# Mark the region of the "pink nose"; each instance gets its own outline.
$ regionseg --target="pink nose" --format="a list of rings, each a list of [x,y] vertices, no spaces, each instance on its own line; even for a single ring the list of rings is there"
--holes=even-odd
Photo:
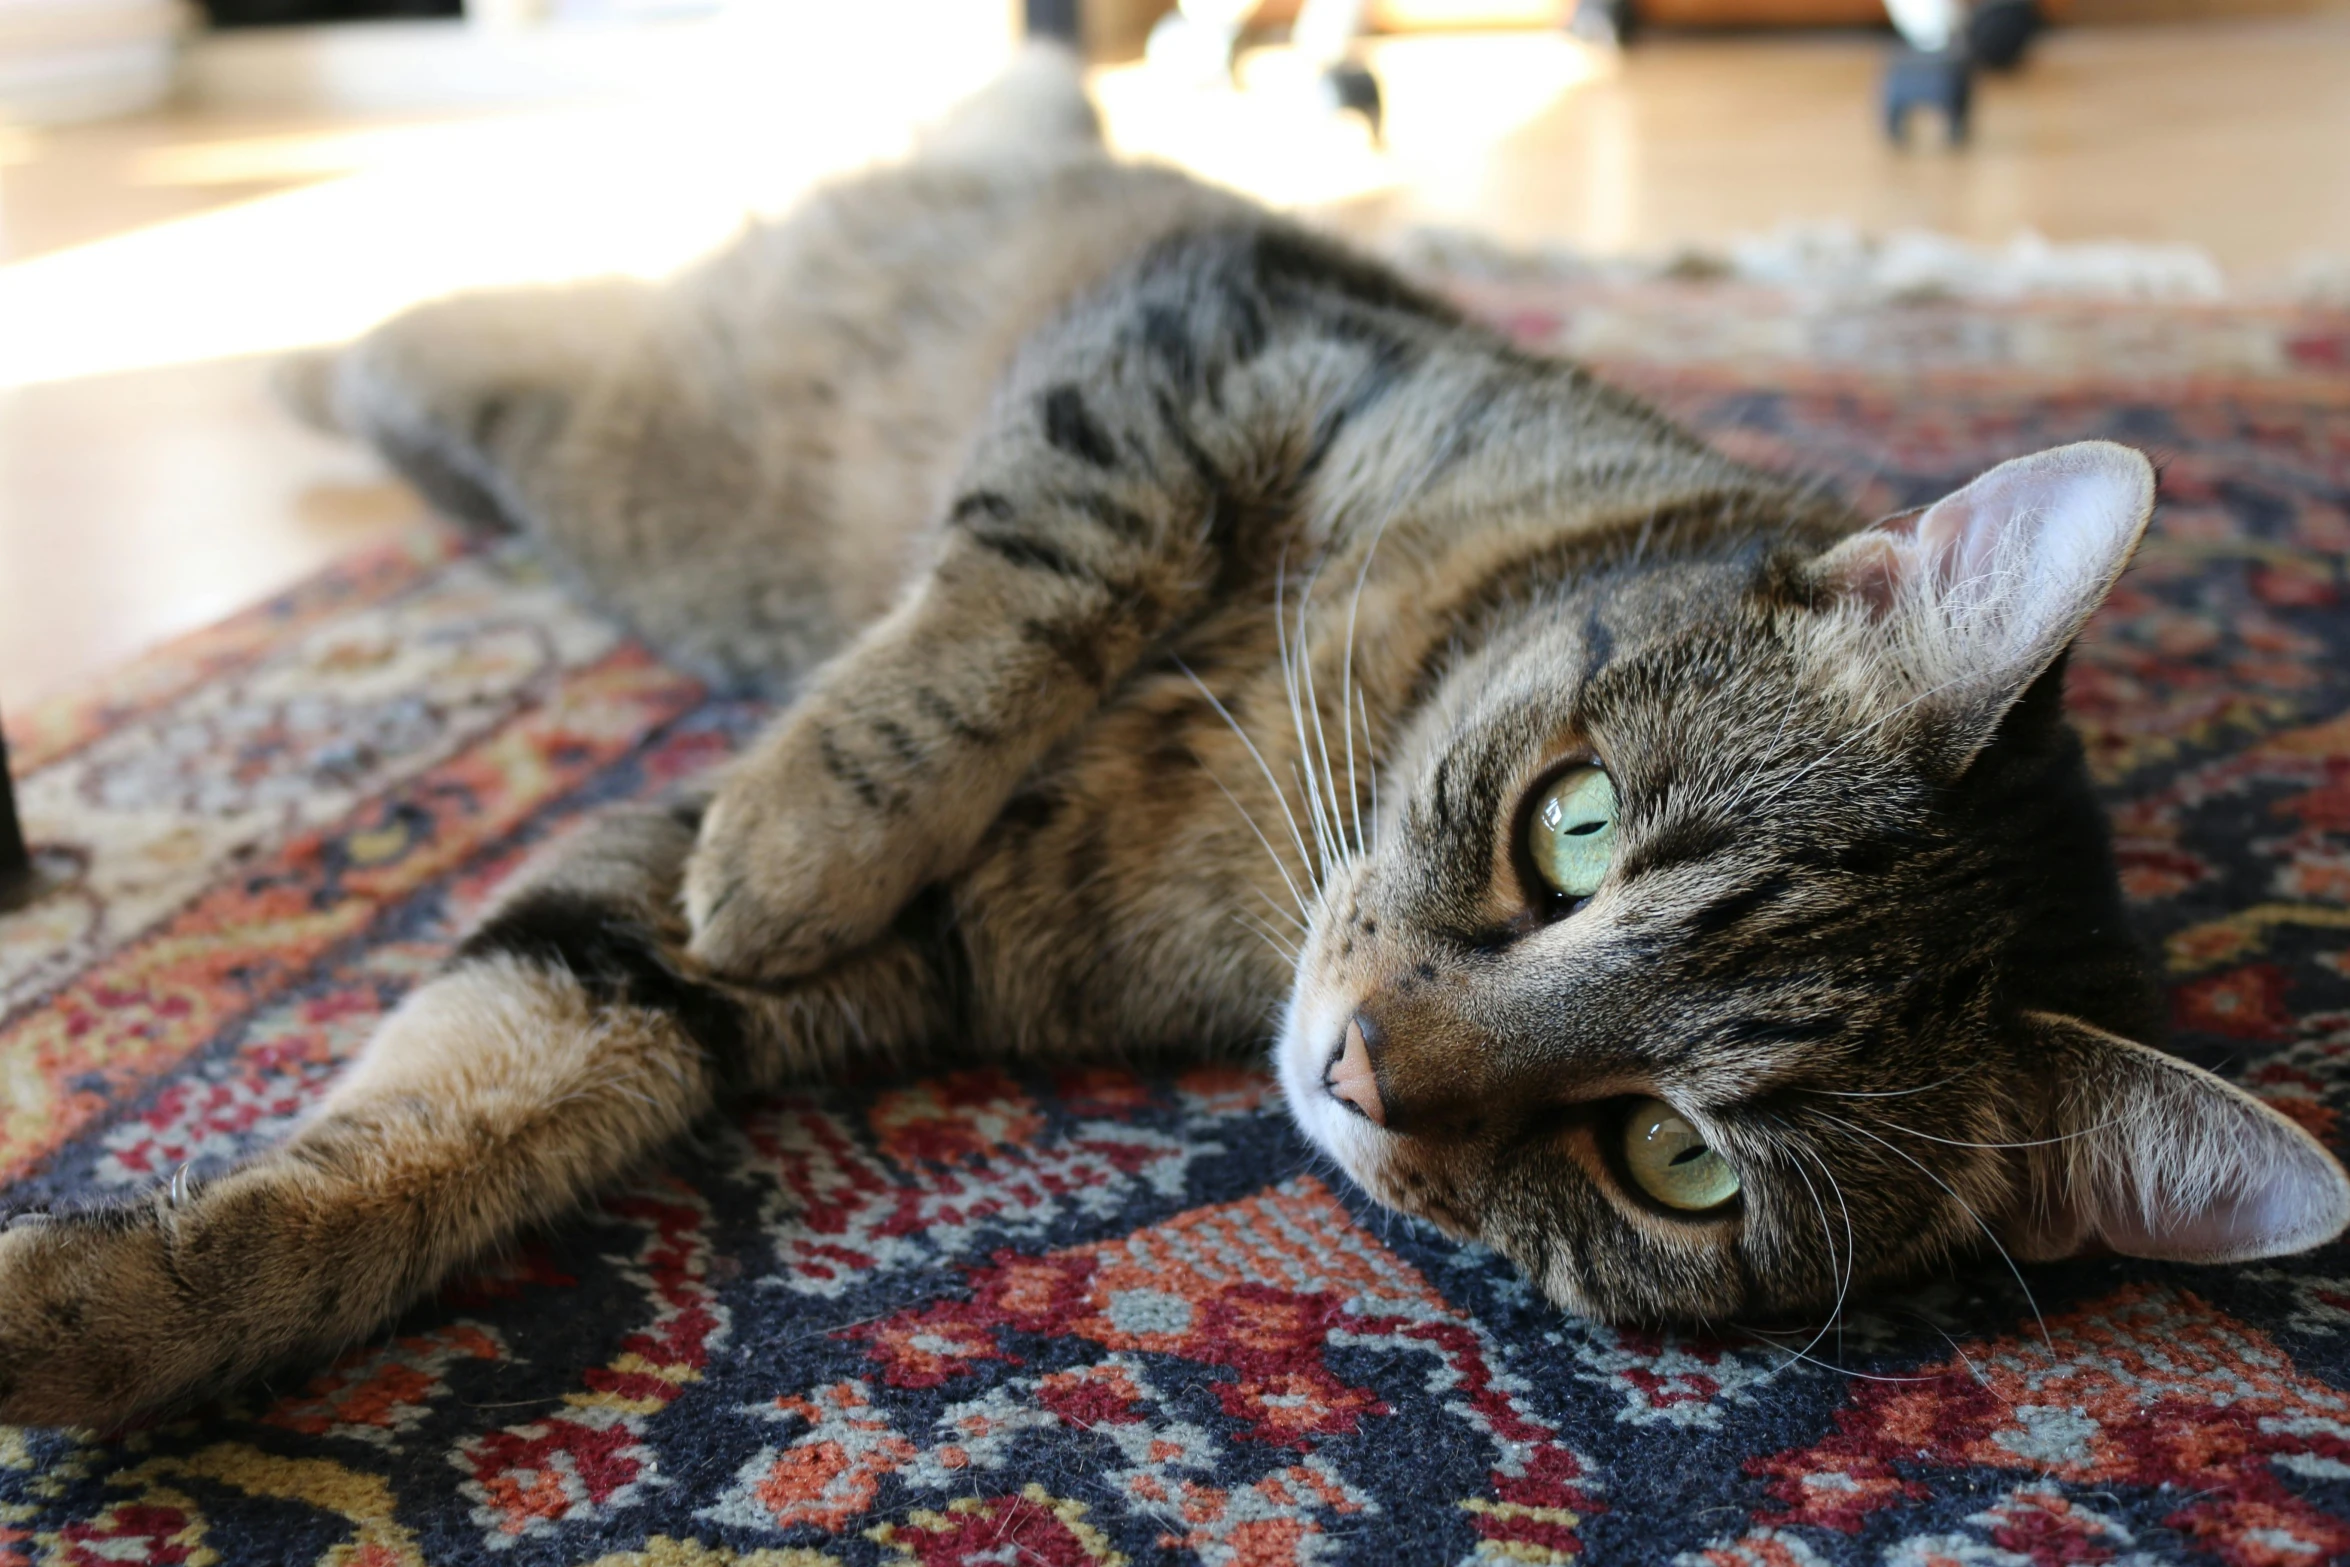
[[[1384,1111],[1366,1038],[1359,1018],[1350,1021],[1345,1032],[1342,1049],[1325,1070],[1325,1086],[1334,1097],[1346,1103],[1375,1125],[1384,1125]]]

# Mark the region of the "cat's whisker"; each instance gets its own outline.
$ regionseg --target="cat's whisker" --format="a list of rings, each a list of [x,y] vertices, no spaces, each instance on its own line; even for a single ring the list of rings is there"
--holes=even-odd
[[[1284,907],[1266,891],[1260,887],[1254,889],[1272,912],[1295,929],[1301,938],[1310,932],[1310,927],[1300,915]]]
[[[1833,1231],[1829,1224],[1824,1203],[1800,1163],[1791,1163],[1791,1167],[1805,1186],[1817,1214],[1831,1274],[1837,1271],[1836,1255]],[[1836,1304],[1804,1347],[1805,1352],[1815,1348],[1828,1332],[1835,1319],[1836,1309],[1841,1308],[1841,1294]]]
[[[1318,811],[1318,801],[1311,818],[1317,852],[1317,865],[1314,883],[1317,902],[1323,897],[1336,851],[1327,834],[1327,828]],[[1292,763],[1291,772],[1299,790],[1310,800],[1316,799],[1316,786],[1310,774],[1310,765],[1302,761]]]
[[[1351,863],[1355,853],[1347,828],[1347,811],[1339,796],[1338,774],[1327,740],[1327,717],[1316,688],[1310,655],[1304,645],[1304,627],[1301,622],[1299,634],[1301,674],[1305,706],[1311,717],[1323,796],[1327,801],[1333,850],[1331,882],[1335,883],[1338,873]]]
[[[1175,664],[1231,730],[1255,763],[1282,810],[1293,842],[1310,874],[1312,859],[1305,846],[1304,837],[1284,791],[1258,747],[1217,696],[1182,659],[1176,658]],[[1278,854],[1274,854],[1275,860],[1302,914],[1310,917],[1312,911]],[[1218,778],[1218,785],[1259,835],[1260,841],[1266,841],[1254,818]],[[1267,840],[1268,853],[1273,852]]]
[[[1365,548],[1349,598],[1342,663],[1341,705],[1346,724],[1346,760],[1349,804],[1352,808],[1356,852],[1362,853],[1365,847],[1356,774],[1353,735],[1355,701],[1361,696],[1351,679],[1360,605],[1371,567],[1389,526],[1408,498],[1416,495],[1435,470],[1442,448],[1430,452],[1408,484],[1391,494]],[[1365,754],[1374,792],[1376,785],[1376,768],[1366,700],[1364,704]],[[1372,816],[1376,820],[1375,796]]]
[[[1316,690],[1307,620],[1311,596],[1320,574],[1319,565],[1299,599],[1296,643],[1306,705],[1313,715],[1314,738],[1319,751],[1323,788],[1328,796],[1334,845],[1340,850],[1339,863],[1351,858],[1344,835],[1345,813],[1338,798],[1336,777],[1327,743],[1326,718]]]
[[[1847,1208],[1847,1252],[1836,1300],[1814,1336],[1804,1347],[1807,1352],[1816,1347],[1839,1320],[1851,1274],[1851,1255],[1849,1213]],[[1800,1162],[1791,1162],[1791,1166],[1803,1182],[1817,1211],[1831,1273],[1839,1271],[1833,1230],[1829,1224],[1824,1203]],[[1788,1144],[1799,1154],[1809,1154],[1799,1141]]]
[[[1845,1303],[1848,1298],[1856,1267],[1857,1241],[1849,1205],[1831,1166],[1818,1152],[1807,1147],[1802,1150],[1818,1167],[1838,1201],[1845,1232],[1845,1257],[1837,1300],[1831,1316],[1840,1326]]]
[[[1318,901],[1324,894],[1335,855],[1326,814],[1326,804],[1311,776],[1312,748],[1307,739],[1304,717],[1300,702],[1296,658],[1288,629],[1286,595],[1286,557],[1276,567],[1274,614],[1279,658],[1298,754],[1294,764],[1304,794],[1317,851],[1313,880]]]
[[[2030,1140],[1994,1142],[1978,1142],[1942,1137],[1889,1122],[1883,1123],[1891,1129],[1927,1141],[1954,1147],[1991,1151],[2017,1150],[2058,1145],[2092,1135],[2124,1123],[2122,1117],[2073,1130],[2057,1136]]]
[[[1865,724],[1799,770],[1771,793],[1756,803],[1757,811],[1764,810],[1775,804],[1813,772],[1846,749],[1921,703],[1969,681],[1974,676],[1962,675],[1940,683],[1913,697]]]
[[[1295,944],[1282,938],[1276,930],[1249,910],[1234,910],[1232,914],[1233,919],[1255,933],[1277,952],[1285,957],[1293,967],[1300,961],[1300,952]]]
[[[1354,852],[1359,855],[1364,847],[1361,808],[1361,792],[1357,774],[1354,736],[1355,692],[1352,681],[1352,660],[1354,649],[1354,614],[1360,598],[1362,574],[1359,573],[1353,602],[1350,606],[1345,645],[1342,651],[1341,687],[1341,703],[1346,773],[1347,802],[1351,816]]]
[[[2052,1357],[2055,1353],[2053,1341],[2035,1296],[2017,1263],[1998,1238],[1996,1233],[1971,1204],[1938,1174],[1910,1153],[1867,1129],[1823,1112],[1824,1117],[1854,1134],[1868,1138],[1909,1163],[1948,1195],[1967,1215],[2002,1259],[2022,1290],[2044,1343]]]
[[[1796,1091],[1808,1094],[1840,1098],[1863,1099],[1908,1097],[1936,1090],[1957,1081],[1962,1074],[1954,1074],[1934,1082],[1914,1087],[1896,1090],[1864,1091],[1834,1090],[1805,1085],[1796,1085]]]
[[[1724,806],[1725,812],[1736,812],[1744,807],[1755,789],[1796,740],[1797,735],[1790,722],[1805,693],[1801,681],[1791,681],[1771,730],[1774,737],[1769,751],[1748,770],[1736,793]]]
[[[1913,1308],[1907,1308],[1904,1314],[1911,1317],[1943,1339],[1955,1358],[1965,1365],[1969,1377],[1983,1390],[2012,1411],[2015,1406],[2013,1400],[2000,1393],[1984,1374],[1959,1340],[1924,1312]]]
[[[1820,1216],[1830,1269],[1838,1275],[1837,1295],[1822,1325],[1805,1348],[1811,1349],[1832,1330],[1837,1331],[1841,1342],[1841,1326],[1856,1267],[1857,1243],[1850,1207],[1829,1163],[1780,1115],[1771,1117],[1785,1135],[1784,1147],[1815,1165],[1837,1198],[1845,1235],[1844,1256],[1839,1268],[1834,1237],[1816,1189],[1800,1162],[1791,1164],[1811,1195]]]
[[[1919,1383],[1939,1380],[1938,1376],[1871,1373],[1839,1365],[1811,1354],[1806,1350],[1796,1350],[1772,1338],[1768,1330],[1750,1324],[1731,1322],[1727,1325],[1803,1363],[1809,1364],[1838,1375],[1866,1381],[1889,1384]]]

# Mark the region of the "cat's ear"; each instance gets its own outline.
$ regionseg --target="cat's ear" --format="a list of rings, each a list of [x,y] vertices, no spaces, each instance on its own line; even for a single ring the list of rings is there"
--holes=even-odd
[[[2034,1012],[2021,1023],[2054,1089],[2048,1128],[2025,1153],[2030,1174],[2023,1208],[2008,1219],[2006,1239],[2017,1256],[2049,1259],[2099,1247],[2130,1256],[2208,1263],[2236,1262],[2302,1251],[2336,1238],[2350,1223],[2350,1174],[2317,1140],[2295,1122],[2207,1071],[2073,1018]]]
[[[2107,442],[2083,442],[2007,462],[1931,506],[1880,521],[1835,546],[1811,566],[1812,578],[1840,612],[1830,620],[1841,677],[1861,681],[1865,702],[1883,712],[1915,713],[1920,726],[1936,730],[1959,767],[1990,737],[2002,715],[2068,646],[2123,571],[2151,516],[2155,491],[2154,469],[2141,453]]]

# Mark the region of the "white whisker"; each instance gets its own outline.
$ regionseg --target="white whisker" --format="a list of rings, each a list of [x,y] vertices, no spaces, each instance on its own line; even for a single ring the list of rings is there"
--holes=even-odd
[[[1829,1224],[1824,1203],[1800,1162],[1791,1165],[1803,1182],[1818,1214],[1831,1274],[1837,1271],[1836,1251],[1833,1231]],[[1829,1313],[1811,1339],[1805,1344],[1803,1353],[1815,1348],[1839,1319],[1844,1300],[1844,1292],[1840,1286],[1837,1298]],[[1799,1142],[1790,1142],[1790,1146],[1799,1154],[1809,1153]],[[1847,1266],[1851,1254],[1847,1251]]]
[[[1895,1384],[1937,1381],[1939,1376],[1915,1375],[1896,1375],[1865,1372],[1838,1365],[1812,1355],[1804,1350],[1793,1350],[1773,1339],[1768,1331],[1751,1325],[1733,1322],[1729,1325],[1792,1357],[1797,1361],[1813,1365],[1841,1376],[1879,1383]]]
[[[1296,643],[1306,705],[1313,715],[1314,739],[1319,755],[1323,791],[1327,796],[1330,810],[1332,839],[1343,855],[1345,814],[1336,793],[1336,780],[1327,744],[1326,719],[1316,691],[1307,620],[1311,596],[1320,574],[1319,565],[1300,595]]]
[[[1312,857],[1306,847],[1303,835],[1283,789],[1257,746],[1216,694],[1178,657],[1174,664],[1193,684],[1239,740],[1255,763],[1282,809],[1293,842],[1310,873]],[[1283,866],[1283,877],[1299,904],[1300,912],[1310,917],[1311,909]],[[1239,800],[1226,788],[1226,795],[1239,808]],[[1243,816],[1255,827],[1254,818],[1242,807]]]
[[[1358,853],[1365,849],[1355,762],[1353,731],[1356,701],[1361,695],[1352,683],[1352,662],[1356,639],[1360,603],[1371,567],[1389,524],[1403,502],[1400,494],[1385,508],[1362,557],[1349,598],[1341,672],[1341,704],[1345,719],[1347,779],[1349,803],[1352,809],[1355,844]],[[1364,706],[1365,749],[1367,757],[1375,756],[1369,728],[1367,702]],[[1369,769],[1374,791],[1376,786],[1375,762]]]
[[[1309,820],[1318,852],[1313,879],[1317,903],[1324,896],[1336,856],[1326,803],[1312,774],[1312,747],[1308,740],[1299,692],[1297,659],[1289,636],[1286,611],[1286,559],[1277,564],[1275,614],[1278,653],[1298,752],[1294,767],[1305,796]]]
[[[1270,857],[1297,907],[1297,915],[1290,915],[1274,903],[1275,909],[1298,923],[1302,932],[1305,928],[1305,917],[1310,916],[1310,909],[1285,863],[1251,812],[1206,762],[1193,751],[1194,758],[1240,815]]]
[[[1232,914],[1233,919],[1256,934],[1294,967],[1301,959],[1300,950],[1295,944],[1282,937],[1275,929],[1249,911],[1236,909]]]
[[[1935,1082],[1906,1089],[1877,1091],[1856,1091],[1834,1090],[1804,1085],[1793,1085],[1798,1092],[1831,1097],[1862,1099],[1906,1097],[1928,1092],[1947,1086],[1965,1074],[1954,1074]]]
[[[2047,1138],[2005,1142],[1977,1142],[1941,1137],[1889,1122],[1883,1123],[1893,1130],[1927,1141],[1954,1147],[1992,1151],[2016,1150],[2057,1145],[2085,1137],[2124,1123],[2124,1117],[2108,1121]]]
[[[1850,735],[1794,773],[1791,777],[1757,803],[1757,809],[1766,809],[1780,800],[1806,777],[1847,748],[1919,704],[1975,677],[1970,674],[1956,677],[1936,685],[1861,726]]]
[[[1921,1161],[1889,1141],[1864,1128],[1822,1111],[1825,1118],[1853,1133],[1875,1142],[1909,1163],[1952,1198],[1968,1216],[2002,1259],[2022,1290],[2044,1343],[2051,1355],[2055,1354],[2053,1342],[2036,1299],[2020,1267],[1999,1240],[1992,1228],[1963,1196]]]

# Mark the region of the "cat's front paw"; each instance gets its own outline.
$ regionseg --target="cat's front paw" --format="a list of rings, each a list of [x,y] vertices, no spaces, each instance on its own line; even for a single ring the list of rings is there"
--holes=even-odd
[[[786,729],[736,767],[705,814],[683,881],[692,955],[722,975],[771,982],[806,975],[880,935],[930,871],[914,844],[917,828],[867,797],[826,764],[821,730],[811,737]]]
[[[165,1205],[144,1201],[116,1209],[56,1215],[17,1214],[0,1233],[0,1423],[111,1427],[211,1384],[219,1368],[217,1335],[193,1330],[183,1284],[174,1271]]]

